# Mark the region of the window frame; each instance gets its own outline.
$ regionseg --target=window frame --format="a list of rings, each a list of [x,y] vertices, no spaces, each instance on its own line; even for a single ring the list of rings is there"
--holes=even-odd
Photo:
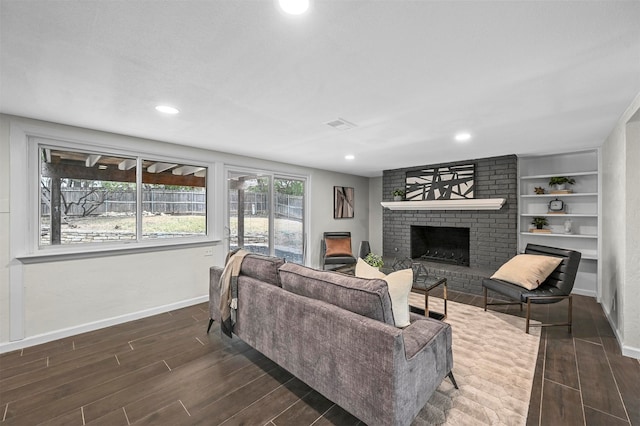
[[[95,138],[89,137],[81,139],[38,132],[31,132],[21,129],[24,146],[25,184],[26,195],[20,202],[22,208],[27,210],[25,231],[21,239],[24,243],[16,258],[25,263],[31,263],[121,254],[125,252],[142,252],[173,249],[194,246],[209,246],[220,241],[220,230],[216,227],[215,196],[217,192],[217,177],[220,166],[217,162],[208,162],[195,157],[170,155],[162,152],[152,152],[142,149],[129,149],[113,144],[102,143],[99,137],[95,142],[88,142]],[[136,187],[138,208],[136,209],[137,227],[141,226],[142,160],[148,160],[172,162],[206,168],[206,235],[156,239],[152,238],[143,239],[141,234],[137,235],[135,240],[98,243],[48,245],[40,246],[40,149],[45,146],[56,149],[136,158]],[[125,144],[130,137],[120,136]]]

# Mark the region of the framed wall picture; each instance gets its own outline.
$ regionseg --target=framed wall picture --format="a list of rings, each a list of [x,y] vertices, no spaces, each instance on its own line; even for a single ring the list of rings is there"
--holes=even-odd
[[[354,188],[350,187],[334,186],[334,219],[350,218],[354,218]]]

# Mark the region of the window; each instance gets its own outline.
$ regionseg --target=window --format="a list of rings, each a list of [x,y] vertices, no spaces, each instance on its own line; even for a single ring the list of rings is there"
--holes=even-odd
[[[243,248],[251,252],[277,256],[284,258],[289,262],[304,264],[305,256],[305,225],[304,214],[306,178],[283,176],[248,170],[229,170],[227,173],[229,249]]]
[[[130,243],[156,239],[170,239],[207,236],[207,166],[147,158],[141,155],[126,155],[41,144],[38,146],[39,168],[39,247],[66,245]]]

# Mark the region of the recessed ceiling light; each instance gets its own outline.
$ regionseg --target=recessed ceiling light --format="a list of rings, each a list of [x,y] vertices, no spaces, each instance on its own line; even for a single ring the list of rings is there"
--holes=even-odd
[[[471,139],[471,134],[467,132],[460,132],[455,135],[455,140],[459,142],[463,142],[467,141]]]
[[[157,110],[157,111],[168,114],[178,114],[179,112],[179,110],[173,107],[165,105],[159,105],[154,108]]]
[[[277,0],[280,7],[285,13],[293,15],[300,15],[304,13],[308,10],[309,6],[309,0]]]
[[[351,154],[347,154],[349,155],[345,155],[345,159],[348,160],[354,160],[355,158],[355,156]]]

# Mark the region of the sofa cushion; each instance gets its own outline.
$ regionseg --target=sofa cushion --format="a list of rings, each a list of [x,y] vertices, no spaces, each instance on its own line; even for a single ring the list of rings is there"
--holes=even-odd
[[[521,254],[516,256],[500,267],[490,278],[505,281],[512,283],[530,290],[534,289],[541,285],[554,270],[562,261],[560,257],[526,254]]]
[[[241,267],[240,274],[248,276],[275,285],[280,286],[280,283],[278,269],[285,263],[284,259],[275,257],[261,255],[252,253],[245,256]]]
[[[329,303],[339,307],[364,316],[381,321],[387,324],[395,325],[391,305],[391,301],[386,282],[379,279],[364,279],[334,272],[318,270],[291,263],[286,263],[279,268],[282,288],[293,293]]]
[[[396,271],[389,274],[385,274],[378,269],[366,263],[363,259],[359,258],[356,265],[355,274],[358,277],[371,279],[376,278],[382,279],[386,281],[388,285],[388,291],[391,299],[395,325],[402,328],[410,325],[410,314],[408,297],[413,283],[413,269],[407,269]]]

